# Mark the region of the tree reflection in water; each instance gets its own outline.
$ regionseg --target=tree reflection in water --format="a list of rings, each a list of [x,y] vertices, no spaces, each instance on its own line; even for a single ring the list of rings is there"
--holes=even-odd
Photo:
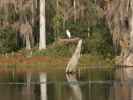
[[[76,76],[77,76],[75,73],[73,74],[66,74],[66,77],[70,87],[72,90],[72,94],[70,98],[68,99],[73,100],[82,100],[82,96],[81,89],[79,86],[79,84]]]
[[[41,94],[41,100],[47,100],[47,74],[45,73],[40,73],[40,84],[41,82],[40,87],[40,94],[41,92],[40,96]]]

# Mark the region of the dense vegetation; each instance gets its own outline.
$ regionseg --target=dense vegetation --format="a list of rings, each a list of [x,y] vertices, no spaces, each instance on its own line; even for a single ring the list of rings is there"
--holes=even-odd
[[[10,52],[18,50],[17,49],[17,41],[16,39],[17,37],[15,32],[16,31],[11,28],[0,28],[0,53],[9,53]]]
[[[75,1],[76,5],[75,7],[74,4],[74,0],[46,0],[46,33],[47,45],[51,45],[55,42],[60,38],[67,38],[66,33],[66,29],[69,29],[71,33],[73,38],[75,37],[79,37],[83,39],[83,43],[82,53],[85,54],[90,54],[101,55],[104,57],[113,57],[114,55],[113,47],[112,38],[110,31],[106,22],[104,19],[104,11],[103,6],[101,7],[103,1],[95,2],[95,0],[79,0]],[[25,45],[22,45],[23,42],[20,41],[20,38],[22,41],[25,36],[23,37],[20,35],[18,36],[20,25],[26,22],[30,23],[31,27],[32,25],[33,37],[34,43],[32,47],[34,48],[38,47],[39,41],[39,0],[20,0],[13,1],[15,0],[6,0],[5,2],[1,2],[4,0],[0,0],[1,3],[0,8],[0,53],[3,53],[15,51],[21,49],[21,47],[25,48]],[[62,50],[61,54],[63,55],[67,55],[65,51],[67,51],[70,46],[62,46],[64,47],[57,46],[53,46],[53,51],[58,52],[59,49]],[[39,53],[35,51],[35,55]],[[47,53],[42,53],[45,54]]]

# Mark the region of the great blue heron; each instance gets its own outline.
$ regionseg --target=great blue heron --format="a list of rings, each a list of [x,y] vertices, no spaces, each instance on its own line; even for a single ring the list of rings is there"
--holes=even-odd
[[[67,28],[66,33],[67,37],[70,39],[71,38],[71,34],[69,30]]]

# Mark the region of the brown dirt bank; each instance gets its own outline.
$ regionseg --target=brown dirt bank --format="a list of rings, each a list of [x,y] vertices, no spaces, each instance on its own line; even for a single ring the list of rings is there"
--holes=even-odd
[[[0,56],[0,64],[1,66],[8,65],[25,65],[26,66],[39,64],[50,65],[63,65],[67,64],[67,63],[69,59],[70,58],[60,57],[52,57],[44,56],[40,56],[26,57],[20,54],[19,55],[11,56]]]

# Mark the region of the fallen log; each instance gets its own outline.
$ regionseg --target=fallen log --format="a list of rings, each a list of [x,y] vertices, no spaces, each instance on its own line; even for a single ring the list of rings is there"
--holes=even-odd
[[[77,70],[77,65],[80,58],[81,47],[82,45],[82,40],[80,39],[75,50],[74,55],[73,53],[72,57],[68,63],[66,69],[66,73],[75,73]]]

